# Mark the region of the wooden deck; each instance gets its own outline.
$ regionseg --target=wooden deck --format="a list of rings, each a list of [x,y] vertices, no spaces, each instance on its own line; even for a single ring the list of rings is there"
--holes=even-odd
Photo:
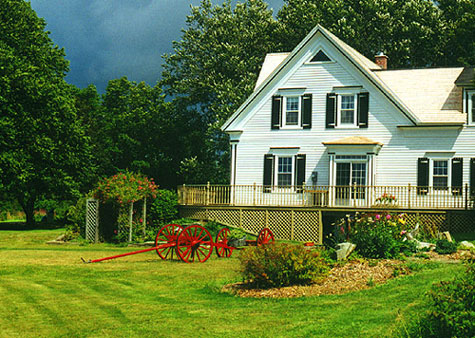
[[[455,188],[437,189],[433,187],[397,186],[292,186],[286,187],[254,185],[207,185],[184,185],[178,187],[179,205],[214,206],[253,206],[334,208],[351,209],[379,209],[383,208],[419,210],[468,210],[474,206],[469,194],[468,186]]]

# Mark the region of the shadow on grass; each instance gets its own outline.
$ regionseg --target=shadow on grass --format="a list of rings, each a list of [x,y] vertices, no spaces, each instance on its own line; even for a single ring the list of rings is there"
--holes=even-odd
[[[16,221],[12,222],[0,222],[0,231],[3,230],[15,231],[34,230],[47,230],[58,229],[64,227],[64,225],[62,224],[37,223],[33,226],[27,226],[25,222],[23,221]]]

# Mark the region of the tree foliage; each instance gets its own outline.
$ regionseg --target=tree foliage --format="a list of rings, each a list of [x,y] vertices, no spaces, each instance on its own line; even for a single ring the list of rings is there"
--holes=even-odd
[[[28,3],[18,0],[5,0],[0,3],[0,166],[1,170],[0,183],[8,194],[15,197],[26,213],[28,224],[34,224],[33,213],[34,203],[38,198],[56,196],[64,197],[76,193],[87,172],[83,168],[89,157],[88,139],[76,117],[69,85],[63,79],[68,70],[68,63],[65,59],[63,50],[54,45],[45,29],[45,22],[37,16]]]
[[[164,55],[165,61],[162,83],[167,93],[174,98],[175,109],[188,116],[197,114],[196,120],[201,123],[194,128],[202,128],[205,136],[207,152],[202,152],[185,160],[183,168],[184,173],[197,169],[204,173],[203,177],[215,181],[224,180],[228,165],[223,159],[227,159],[227,139],[219,130],[220,126],[238,107],[252,91],[261,65],[266,53],[276,49],[271,38],[277,24],[272,16],[272,12],[263,0],[248,0],[233,7],[230,0],[225,1],[222,5],[213,6],[210,0],[202,0],[200,7],[191,7],[191,14],[187,17],[186,26],[181,41],[173,42],[174,54]]]
[[[278,19],[280,23],[279,39],[282,43],[282,50],[292,50],[316,24],[320,24],[361,53],[371,59],[381,50],[390,57],[390,68],[413,67],[419,67],[429,65],[437,65],[440,61],[441,51],[444,41],[445,24],[441,18],[441,12],[432,1],[422,0],[401,1],[389,0],[300,0],[286,0],[285,4],[278,14]]]
[[[446,42],[443,49],[441,65],[452,66],[462,65],[466,66],[471,65],[475,65],[475,1],[471,0],[440,0],[436,2],[442,13],[442,18],[446,24],[447,28],[446,33]]]

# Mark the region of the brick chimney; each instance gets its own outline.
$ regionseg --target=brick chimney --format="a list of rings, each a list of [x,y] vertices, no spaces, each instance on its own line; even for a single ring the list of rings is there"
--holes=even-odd
[[[382,52],[379,53],[379,54],[375,56],[375,63],[380,66],[383,70],[386,70],[387,68],[387,63],[388,57]]]

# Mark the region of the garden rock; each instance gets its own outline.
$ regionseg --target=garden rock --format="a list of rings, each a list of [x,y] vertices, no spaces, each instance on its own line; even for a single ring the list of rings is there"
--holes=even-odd
[[[453,242],[452,238],[449,232],[447,230],[446,232],[442,232],[441,234],[441,238],[443,239],[447,239],[449,242]]]
[[[417,244],[416,245],[417,249],[421,250],[424,249],[428,249],[432,251],[433,250],[437,247],[436,246],[434,243],[423,242],[416,240],[413,241]]]
[[[337,260],[343,260],[347,258],[352,252],[356,247],[356,245],[352,243],[346,242],[341,243],[337,244],[338,248],[336,251],[337,256]]]
[[[475,245],[473,243],[466,241],[461,241],[459,245],[461,249],[469,250],[473,250],[475,249]]]

